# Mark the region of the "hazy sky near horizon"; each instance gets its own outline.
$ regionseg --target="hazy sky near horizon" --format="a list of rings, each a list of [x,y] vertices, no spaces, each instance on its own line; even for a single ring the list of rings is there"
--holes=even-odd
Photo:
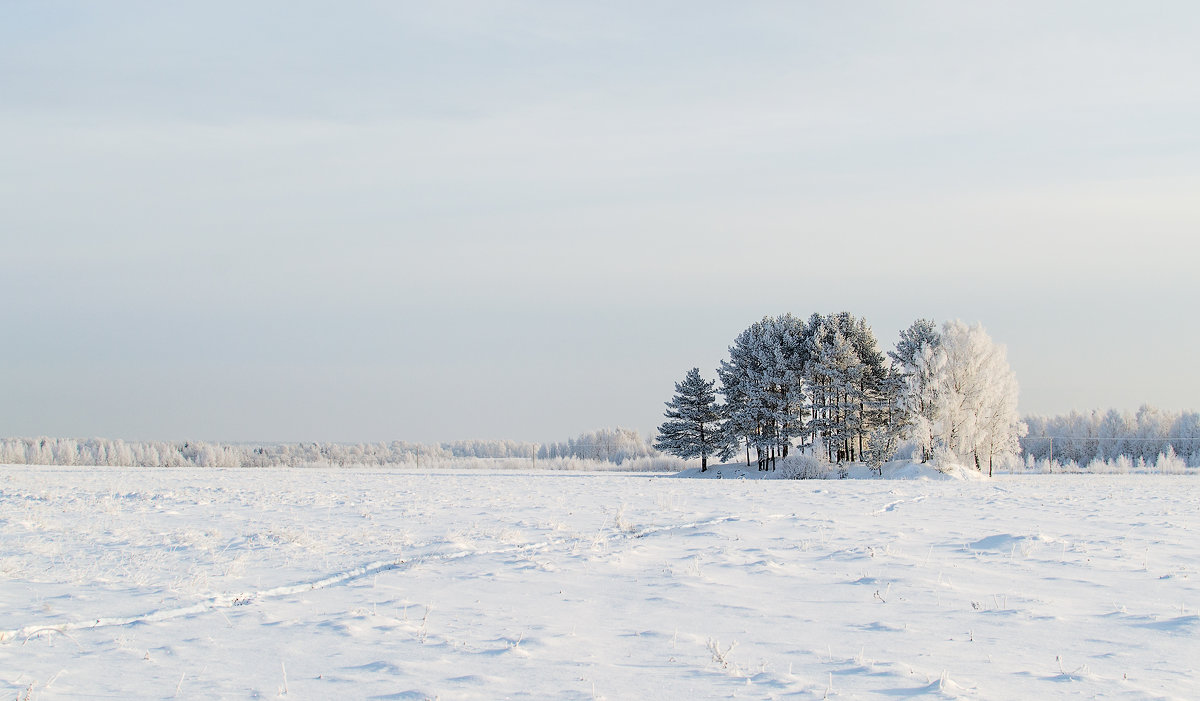
[[[0,9],[0,434],[251,441],[507,438],[544,441],[614,424],[653,430],[676,383],[692,365],[710,377],[737,332],[766,314],[848,311],[868,318],[885,350],[914,318],[979,320],[1008,350],[1026,414],[1101,407],[1199,409],[1200,287],[1200,5],[1191,2],[619,3],[15,2]]]

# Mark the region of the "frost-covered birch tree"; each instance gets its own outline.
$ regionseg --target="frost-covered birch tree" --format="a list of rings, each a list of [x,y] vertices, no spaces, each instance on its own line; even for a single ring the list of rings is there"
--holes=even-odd
[[[934,404],[931,434],[936,450],[942,452],[945,458],[961,462],[971,460],[980,471],[987,460],[990,475],[993,460],[997,455],[1019,452],[1019,439],[1027,429],[1017,413],[1018,387],[1015,376],[1008,363],[1004,346],[994,343],[980,324],[969,326],[958,320],[943,323],[939,348],[931,353],[923,353],[919,366],[933,378],[927,386]]]

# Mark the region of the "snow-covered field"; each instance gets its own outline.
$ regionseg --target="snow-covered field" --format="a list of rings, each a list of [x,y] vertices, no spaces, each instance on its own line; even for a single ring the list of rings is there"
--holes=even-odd
[[[985,698],[1200,698],[1200,481],[1190,476],[1019,476],[986,481],[876,480],[686,480],[654,475],[379,471],[310,469],[151,469],[0,467],[0,698],[563,698],[899,698],[914,696]]]

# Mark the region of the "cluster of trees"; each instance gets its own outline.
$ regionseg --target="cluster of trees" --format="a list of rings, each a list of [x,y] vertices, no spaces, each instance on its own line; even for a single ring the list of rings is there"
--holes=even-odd
[[[977,469],[1019,449],[1018,440],[1026,430],[1017,413],[1017,384],[1002,346],[995,344],[982,327],[951,320],[939,328],[931,321],[919,320],[905,330],[895,348],[884,356],[867,321],[845,312],[825,316],[815,313],[805,321],[790,314],[763,318],[739,334],[717,371],[721,389],[693,368],[677,386],[654,446],[683,458],[701,457],[703,471],[710,455],[725,459],[744,447],[748,466],[753,451],[760,469],[771,469],[793,449],[807,450],[831,462],[864,461],[879,469],[906,439],[915,443],[922,461],[973,462]]]
[[[1135,413],[1121,412],[1114,409],[1077,412],[1053,417],[1033,416],[1025,418],[1030,430],[1021,441],[1022,450],[1030,459],[1066,465],[1073,463],[1082,467],[1096,462],[1111,463],[1122,457],[1132,461],[1155,462],[1160,456],[1172,453],[1186,459],[1188,465],[1200,468],[1200,412],[1170,412],[1144,405]]]
[[[0,438],[0,464],[55,465],[70,466],[79,465],[178,467],[191,466],[214,467],[230,467],[242,465],[253,459],[266,461],[274,458],[277,451],[290,451],[291,446],[270,446],[272,453],[257,453],[244,446],[199,442],[130,442],[98,438],[83,439],[38,437],[34,438]]]
[[[468,457],[485,459],[514,458],[532,459],[537,453],[538,445],[534,443],[509,440],[459,440],[461,441],[445,442],[436,447],[454,457],[464,458]],[[426,449],[434,446],[421,446]]]
[[[609,462],[619,465],[631,460],[658,457],[660,454],[649,441],[636,430],[617,427],[587,432],[566,441],[543,444],[537,450],[537,459],[573,458]]]
[[[505,440],[472,440],[425,444],[402,441],[367,443],[228,444],[196,441],[176,442],[153,441],[127,442],[119,439],[21,438],[0,438],[0,464],[172,467],[279,467],[323,465],[330,466],[382,466],[447,465],[462,459],[527,459],[599,461],[620,464],[643,458],[656,459],[662,457],[638,431],[616,428],[587,432],[566,441],[546,444]],[[659,465],[651,459],[643,464]]]

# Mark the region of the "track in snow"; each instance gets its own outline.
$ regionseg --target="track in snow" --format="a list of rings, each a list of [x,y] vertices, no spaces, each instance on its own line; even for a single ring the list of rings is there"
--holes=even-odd
[[[537,543],[482,550],[471,550],[425,555],[407,560],[400,559],[375,561],[324,576],[318,579],[233,595],[215,595],[195,604],[157,610],[137,615],[120,617],[107,617],[49,625],[45,624],[33,624],[12,630],[0,631],[0,644],[20,639],[26,642],[32,638],[55,633],[64,634],[74,631],[164,621],[239,606],[250,605],[262,600],[288,596],[303,592],[324,589],[378,574],[406,569],[412,565],[436,561],[451,561],[473,556],[539,551],[549,549],[569,540],[558,539]],[[740,520],[736,517],[728,516],[702,521],[649,527],[637,530],[616,529],[615,536],[626,539],[637,539],[664,532],[701,527]]]

